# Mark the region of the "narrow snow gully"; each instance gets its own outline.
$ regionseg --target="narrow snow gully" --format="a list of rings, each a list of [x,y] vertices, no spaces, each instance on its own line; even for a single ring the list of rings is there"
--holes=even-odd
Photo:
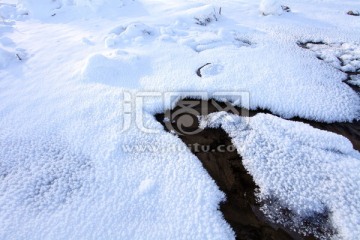
[[[173,110],[160,113],[155,115],[156,119],[163,125],[165,130],[176,135],[190,148],[192,152],[200,161],[211,177],[214,179],[218,186],[226,195],[227,200],[221,203],[220,207],[225,219],[233,229],[236,235],[236,239],[317,239],[314,235],[304,236],[293,231],[287,226],[272,223],[260,210],[263,203],[257,201],[256,193],[258,189],[252,177],[245,168],[242,162],[242,158],[238,153],[227,133],[221,128],[212,128],[200,129],[198,116],[201,116],[202,109],[205,105],[207,114],[218,112],[220,106],[226,109],[227,104],[213,100],[204,101],[206,100],[183,99],[177,104]],[[316,128],[333,132],[347,137],[353,144],[355,149],[360,150],[360,122],[348,123],[335,123],[329,124],[316,122],[297,118],[290,120],[304,122]],[[327,235],[337,233],[329,224],[329,217],[327,212],[316,216],[315,222],[311,219],[304,220],[303,224],[316,232],[315,236],[322,236],[325,230]],[[271,113],[268,111],[260,110],[248,111],[250,117],[254,116],[258,113]],[[182,110],[189,100],[191,102],[190,107],[185,111]],[[240,114],[243,109],[235,107]],[[282,216],[290,213],[278,213]],[[197,100],[200,104],[192,104]],[[181,121],[181,126],[177,123]]]

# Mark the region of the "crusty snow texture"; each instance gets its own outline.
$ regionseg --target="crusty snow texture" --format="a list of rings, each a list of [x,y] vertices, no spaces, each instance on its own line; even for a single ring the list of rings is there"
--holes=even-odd
[[[305,45],[310,49],[315,52],[317,56],[334,67],[345,72],[360,72],[360,43],[328,43],[330,44],[324,43],[309,43]]]
[[[281,15],[283,11],[281,5],[278,0],[261,0],[260,5],[260,12],[264,15]]]
[[[263,16],[259,11],[260,1],[241,0],[237,1],[147,0],[126,1],[108,0],[18,0],[4,0],[0,5],[0,68],[0,239],[178,239],[186,237],[190,239],[234,239],[234,234],[218,209],[225,197],[196,158],[177,137],[165,132],[153,115],[174,105],[163,101],[165,92],[181,92],[182,97],[194,92],[207,93],[207,99],[215,92],[247,92],[250,96],[249,107],[267,109],[283,118],[300,117],[324,122],[351,121],[360,117],[360,96],[343,82],[347,75],[327,63],[316,58],[317,53],[298,47],[297,42],[318,41],[342,44],[334,48],[348,55],[346,65],[357,66],[360,25],[358,18],[344,14],[350,9],[358,9],[358,1],[318,0],[288,0],[283,3],[291,8],[293,12],[277,15],[279,3],[267,5],[268,16]],[[331,220],[342,238],[353,239],[359,235],[359,158],[349,142],[342,137],[313,129],[301,123],[293,123],[268,115],[259,115],[250,120],[250,126],[244,125],[228,130],[244,159],[244,163],[260,187],[262,197],[270,196],[300,215],[306,215],[331,209]],[[144,102],[138,109],[141,115],[142,130],[134,117],[135,95],[147,92]],[[235,102],[239,95],[225,94],[224,98]],[[208,63],[201,71],[202,77],[197,77],[196,70]],[[196,18],[207,21],[204,25],[198,24]],[[145,129],[157,130],[150,135]],[[145,147],[156,147],[155,151]],[[328,54],[322,50],[318,54]]]
[[[332,133],[315,129],[308,125],[281,119],[269,114],[259,114],[249,120],[221,112],[212,114],[202,119],[200,124],[201,128],[222,126],[232,139],[233,143],[242,157],[244,165],[260,188],[260,199],[274,199],[281,202],[282,206],[287,208],[304,218],[329,209],[331,221],[338,231],[338,237],[345,239],[355,239],[359,234],[360,212],[357,206],[360,200],[360,176],[358,170],[360,166],[360,153],[354,149],[348,139]],[[275,212],[270,214],[280,214]]]

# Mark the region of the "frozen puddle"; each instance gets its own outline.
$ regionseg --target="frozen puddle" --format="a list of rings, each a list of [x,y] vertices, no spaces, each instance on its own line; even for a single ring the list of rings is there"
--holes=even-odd
[[[213,100],[203,101],[188,111],[177,115],[178,110],[182,108],[187,101],[195,101],[188,99],[184,99],[172,110],[156,116],[157,120],[164,125],[165,130],[179,136],[182,141],[191,148],[192,153],[198,158],[211,177],[215,180],[220,189],[226,194],[227,198],[226,202],[221,203],[220,207],[225,219],[232,227],[238,239],[327,239],[337,233],[331,219],[331,210],[325,203],[318,211],[312,210],[306,214],[299,214],[281,201],[276,195],[269,194],[265,197],[261,195],[262,190],[254,179],[248,168],[243,162],[243,157],[239,155],[240,150],[235,147],[236,137],[227,129],[223,129],[221,125],[211,125],[211,123],[203,129],[199,129],[204,119],[212,119],[207,117],[199,118],[195,113],[200,113],[204,103],[208,109],[209,116],[218,112]],[[342,135],[350,139],[353,143],[355,148],[360,149],[358,145],[360,137],[360,126],[359,122],[349,123],[334,123],[330,124],[320,123],[299,119],[291,119],[295,121],[303,121],[316,128],[328,130]],[[266,111],[250,111],[248,115],[252,118],[259,114],[263,116]],[[341,149],[328,149],[333,153],[344,151]],[[216,102],[216,104],[226,108],[224,103]],[[222,118],[215,116],[215,122]],[[294,149],[292,154],[296,155],[296,149]],[[321,172],[318,177],[323,177]],[[240,114],[241,109],[237,108]],[[245,126],[244,131],[248,131]],[[281,161],[281,155],[278,160]]]

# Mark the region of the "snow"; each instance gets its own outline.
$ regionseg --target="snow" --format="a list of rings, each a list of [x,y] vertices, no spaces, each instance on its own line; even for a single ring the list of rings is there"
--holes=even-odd
[[[359,57],[360,53],[360,47],[359,43],[331,43],[327,44],[323,43],[317,44],[309,43],[305,45],[310,49],[315,52],[317,56],[324,60],[326,62],[332,65],[332,66],[345,72],[360,72],[360,61]]]
[[[133,0],[18,0],[17,5],[19,12],[20,13],[28,15],[32,18],[43,20],[45,20],[49,17],[54,17],[58,13],[65,9],[65,10],[69,11],[69,7],[72,11],[77,8],[81,10],[77,13],[94,13],[98,14],[105,13],[107,16],[110,12],[114,13],[120,9],[128,4],[132,4]]]
[[[360,178],[358,171],[360,164],[360,153],[352,148],[352,144],[344,137],[328,132],[317,130],[306,124],[284,120],[269,114],[259,114],[247,121],[241,117],[220,112],[203,117],[200,124],[201,128],[222,126],[232,139],[233,143],[242,157],[244,165],[260,188],[259,198],[263,200],[270,199],[280,202],[282,207],[290,209],[298,215],[303,218],[329,209],[331,213],[330,217],[333,224],[337,227],[338,235],[341,239],[355,239],[359,234],[360,212],[357,207],[360,200]],[[265,208],[271,211],[271,202]],[[269,212],[267,214],[279,214]]]
[[[3,68],[7,67],[8,64],[13,61],[15,57],[14,54],[12,54],[4,49],[0,48],[0,69]]]
[[[140,23],[132,23],[125,27],[119,26],[112,30],[107,38],[106,37],[105,43],[107,47],[112,48],[120,47],[124,44],[130,43],[135,44],[141,44],[146,40],[144,39],[149,38],[154,35],[155,30],[144,24]]]
[[[18,4],[19,9],[23,11],[27,11],[30,15],[31,16],[39,18],[47,17],[53,14],[53,10],[60,8],[62,5],[60,0],[50,1],[52,0],[20,0]]]
[[[209,77],[220,74],[223,70],[224,67],[222,65],[218,64],[211,64],[204,66],[201,70],[202,77]]]
[[[144,75],[148,74],[147,68],[149,68],[148,60],[144,57],[131,54],[124,51],[117,51],[109,53],[109,56],[105,56],[101,54],[95,54],[89,57],[85,66],[82,72],[83,82],[93,83],[92,82],[105,84],[105,85],[122,87],[127,88],[131,88],[135,89],[139,87],[139,79]],[[141,68],[144,71],[137,71]]]
[[[260,5],[260,12],[264,15],[281,15],[283,11],[281,5],[278,0],[261,0]]]
[[[232,239],[235,235],[218,210],[220,202],[226,198],[190,151],[124,152],[122,146],[126,144],[136,146],[154,145],[162,149],[184,145],[176,136],[164,132],[152,114],[173,106],[164,104],[161,96],[169,91],[182,92],[183,97],[195,92],[208,93],[207,98],[217,91],[250,92],[250,109],[266,108],[284,118],[299,117],[326,122],[351,121],[360,117],[359,95],[343,82],[346,76],[335,68],[316,58],[314,52],[297,47],[297,42],[321,40],[330,43],[340,43],[344,58],[351,66],[356,64],[360,22],[344,13],[350,9],[358,9],[357,1],[286,1],[293,12],[276,16],[263,16],[259,11],[260,1],[167,1],[153,0],[131,1],[44,1],[22,0],[17,3],[9,0],[0,4],[0,13],[4,20],[0,24],[0,239],[43,239],[145,239],[180,238],[184,236],[194,239]],[[248,148],[239,147],[249,169],[260,186],[262,197],[271,196],[280,199],[283,204],[303,215],[329,207],[333,212],[331,218],[343,238],[350,239],[359,233],[358,212],[354,206],[359,203],[358,184],[358,156],[348,141],[338,136],[315,130],[300,123],[292,123],[275,117],[259,115],[251,120],[251,129],[232,137],[245,142]],[[138,128],[133,120],[126,132],[123,128],[129,107],[133,107],[135,99],[129,104],[125,94],[154,93],[141,110],[145,126],[158,131],[150,135]],[[211,63],[201,70],[201,79],[195,72],[206,63]],[[235,100],[236,96],[228,96],[228,100]],[[285,179],[287,175],[291,177],[291,183]],[[206,26],[196,23],[206,21]],[[297,197],[300,190],[302,198]]]
[[[360,86],[360,75],[354,75],[356,76],[351,76],[351,80],[349,80],[349,83],[359,86]]]
[[[16,18],[17,12],[17,10],[15,6],[13,5],[8,4],[4,5],[0,5],[0,15],[2,19],[3,20],[8,19],[12,19]]]

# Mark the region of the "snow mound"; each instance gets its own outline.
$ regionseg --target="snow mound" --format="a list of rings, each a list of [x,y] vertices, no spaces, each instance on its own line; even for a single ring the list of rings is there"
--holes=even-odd
[[[359,118],[360,108],[358,94],[351,89],[348,85],[342,82],[345,75],[323,62],[317,60],[310,52],[306,52],[302,49],[274,41],[263,43],[257,42],[256,47],[236,47],[232,45],[213,47],[199,53],[184,46],[180,46],[171,42],[167,43],[155,43],[143,51],[151,51],[150,55],[154,56],[152,64],[154,71],[153,75],[145,76],[141,82],[145,89],[151,91],[165,91],[206,92],[209,96],[220,89],[224,91],[237,91],[250,93],[250,109],[262,108],[267,109],[284,118],[299,117],[317,121],[329,122],[342,121],[352,121]],[[216,75],[209,75],[200,82],[196,71],[207,63],[213,63],[220,64],[225,67]],[[173,54],[164,54],[165,50]],[[233,100],[230,92],[229,100]],[[193,42],[192,37],[188,41]],[[178,58],[173,56],[183,56]]]
[[[195,24],[203,26],[207,26],[210,23],[219,21],[221,14],[222,9],[220,8],[215,7],[211,5],[205,5],[205,6],[198,9],[199,10],[194,18],[195,22]]]
[[[113,29],[105,40],[105,45],[110,48],[119,47],[123,44],[142,44],[145,40],[155,36],[157,35],[155,29],[148,26],[142,23],[132,23],[125,27],[120,26]]]
[[[5,5],[0,5],[0,19],[3,20],[12,19],[16,19],[18,15],[17,9],[15,5],[7,4],[3,4]]]
[[[189,29],[187,25],[182,26],[178,23],[176,24],[160,28],[160,34],[161,32],[160,40],[168,42],[176,42],[179,44],[187,46],[197,52],[200,52],[217,48],[225,46],[234,46],[238,48],[243,47],[252,47],[256,45],[249,39],[246,33],[245,29],[238,28],[237,30],[229,30],[221,27],[208,29],[206,28],[199,28]]]
[[[201,126],[217,127],[221,125],[231,138],[239,153],[243,158],[244,165],[253,177],[260,190],[259,197],[261,201],[270,199],[273,201],[266,201],[264,209],[271,212],[265,212],[271,216],[279,215],[279,208],[271,206],[272,202],[280,203],[282,207],[296,213],[298,219],[304,219],[328,210],[332,224],[338,229],[338,236],[344,239],[355,239],[360,233],[360,211],[357,206],[360,201],[360,176],[358,172],[360,165],[360,154],[352,148],[352,144],[344,137],[328,132],[315,129],[306,124],[284,120],[268,114],[259,114],[251,118],[249,122],[242,117],[220,113],[216,113],[202,119]]]
[[[259,8],[261,13],[264,15],[280,15],[284,12],[283,11],[282,7],[278,0],[261,0]]]
[[[1,37],[0,39],[0,43],[1,45],[10,47],[15,46],[15,44],[12,39],[11,39],[7,37]]]
[[[15,54],[4,49],[0,47],[0,69],[3,69],[10,65],[11,63],[16,61],[16,56]]]
[[[149,63],[145,57],[132,54],[128,53],[124,51],[119,50],[106,55],[100,54],[95,54],[89,57],[82,71],[82,78],[84,82],[91,83],[99,83],[107,85],[112,86],[135,89],[140,87],[140,83],[141,77],[145,75],[150,72],[150,67]]]
[[[19,0],[17,6],[19,10],[23,11],[28,12],[29,15],[36,18],[42,18],[51,16],[54,12],[53,11],[62,7],[62,1],[60,0]]]

